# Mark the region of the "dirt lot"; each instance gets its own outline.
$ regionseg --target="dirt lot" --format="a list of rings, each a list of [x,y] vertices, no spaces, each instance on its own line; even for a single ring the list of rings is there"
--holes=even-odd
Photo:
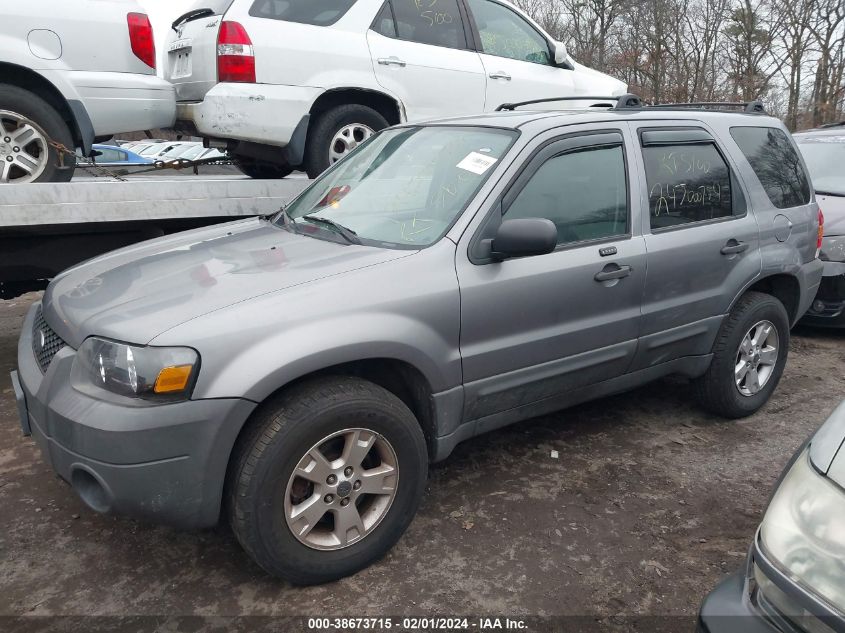
[[[343,581],[319,587],[295,588],[270,578],[247,559],[226,529],[187,533],[93,513],[42,462],[33,441],[21,437],[8,372],[14,368],[18,332],[23,315],[36,294],[0,304],[0,615],[237,615],[576,614],[604,618],[637,615],[694,615],[703,596],[725,575],[741,565],[771,487],[788,458],[845,395],[845,333],[801,331],[794,336],[785,376],[769,405],[753,418],[732,423],[706,415],[694,407],[685,381],[670,380],[477,438],[460,446],[448,461],[433,467],[421,511],[397,547],[379,564]]]

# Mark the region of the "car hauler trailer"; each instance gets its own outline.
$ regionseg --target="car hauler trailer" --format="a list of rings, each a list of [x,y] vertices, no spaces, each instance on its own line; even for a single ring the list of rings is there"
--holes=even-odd
[[[274,213],[309,184],[307,179],[290,178],[278,180],[164,178],[119,182],[105,181],[16,185],[0,185],[0,298],[12,298],[28,291],[43,289],[51,278],[64,269],[100,254],[137,242],[180,231],[250,216]]]

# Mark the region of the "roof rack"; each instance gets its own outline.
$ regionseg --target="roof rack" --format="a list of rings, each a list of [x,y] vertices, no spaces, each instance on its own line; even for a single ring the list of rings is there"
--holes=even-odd
[[[845,120],[842,121],[826,123],[821,125],[820,128],[828,128],[841,127],[845,126]]]
[[[730,108],[737,109],[741,109],[745,112],[750,113],[765,113],[765,107],[761,101],[756,100],[748,102],[701,102],[679,103],[667,103],[648,106],[650,108],[673,109],[684,109],[688,108],[695,109],[726,109]]]
[[[665,103],[653,105],[647,105],[643,103],[639,96],[630,93],[616,96],[570,96],[546,98],[510,103],[505,103],[499,106],[495,111],[512,111],[519,107],[536,104],[563,101],[592,101],[597,102],[590,107],[600,107],[606,104],[613,110],[638,109],[711,109],[715,111],[729,109],[740,109],[747,113],[766,113],[763,103],[757,100],[748,102],[702,102],[680,103]],[[845,125],[845,120],[841,123],[832,125]]]
[[[590,101],[610,103],[614,104],[611,109],[634,108],[638,108],[642,107],[642,103],[638,95],[628,94],[623,95],[609,96],[567,96],[546,98],[510,103],[505,103],[496,108],[496,111],[512,111],[519,107],[541,103],[546,103],[562,101]],[[602,106],[604,103],[597,103],[590,107]]]

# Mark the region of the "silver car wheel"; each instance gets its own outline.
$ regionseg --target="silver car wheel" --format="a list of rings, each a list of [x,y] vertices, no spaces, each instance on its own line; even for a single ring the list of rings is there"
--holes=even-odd
[[[34,122],[19,114],[5,110],[0,110],[0,183],[27,183],[36,180],[44,171],[48,165],[49,151],[46,133]]]
[[[353,428],[339,431],[323,439],[306,452],[293,471],[285,492],[284,509],[287,526],[300,542],[311,548],[321,550],[338,550],[356,543],[373,531],[387,514],[396,495],[399,474],[396,454],[390,443],[380,434],[364,428]]]
[[[342,158],[375,133],[373,129],[363,124],[356,124],[345,125],[336,133],[331,142],[329,152],[329,158],[330,164],[333,164]]]
[[[779,353],[779,339],[776,327],[769,321],[765,320],[759,322],[750,328],[741,341],[736,357],[735,374],[736,385],[741,394],[749,397],[758,393],[767,383],[773,374]]]

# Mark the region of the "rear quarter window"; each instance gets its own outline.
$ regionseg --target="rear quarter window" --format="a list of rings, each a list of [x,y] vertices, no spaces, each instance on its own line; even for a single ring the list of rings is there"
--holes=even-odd
[[[329,26],[341,19],[354,4],[357,0],[256,0],[252,5],[249,11],[250,16],[318,26]]]
[[[773,205],[781,209],[800,206],[810,202],[810,184],[797,152],[787,135],[780,129],[772,127],[739,126],[730,128],[731,135],[749,162]]]

